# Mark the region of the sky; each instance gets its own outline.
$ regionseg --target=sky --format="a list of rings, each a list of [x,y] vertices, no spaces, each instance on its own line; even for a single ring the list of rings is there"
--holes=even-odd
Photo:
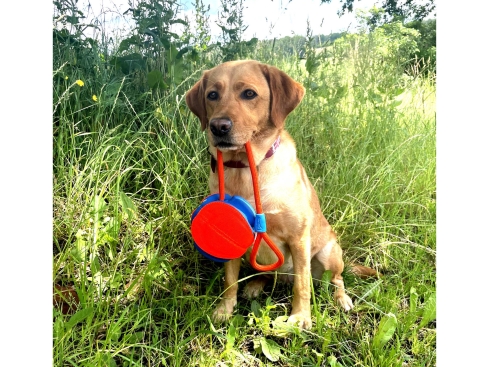
[[[285,36],[306,35],[308,19],[313,35],[327,34],[349,30],[354,32],[356,25],[354,13],[346,13],[340,18],[337,13],[341,8],[340,0],[334,0],[329,4],[321,4],[321,0],[244,0],[244,9],[243,14],[244,24],[249,26],[242,37],[246,40],[256,37],[262,39],[280,38]],[[111,9],[105,15],[106,19],[113,19],[108,26],[119,32],[126,32],[132,25],[120,16],[125,11],[129,8],[127,0],[80,0],[79,5],[83,12],[89,15],[87,21],[100,16],[102,9]],[[221,32],[216,23],[221,5],[221,0],[203,0],[204,5],[210,5],[209,22],[212,37],[220,36]],[[181,8],[180,17],[188,16],[190,21],[194,20],[193,0],[180,0]],[[354,9],[369,9],[380,0],[358,0],[355,4]],[[88,3],[92,4],[90,12],[83,10]],[[174,29],[179,34],[180,29]]]
[[[243,13],[244,23],[249,26],[244,35],[245,40],[256,37],[260,39],[298,35],[306,35],[307,27],[307,20],[309,20],[310,26],[314,34],[327,34],[344,31],[355,24],[354,14],[346,14],[340,17],[336,14],[341,7],[339,0],[334,0],[329,4],[321,4],[320,0],[273,0],[245,0]],[[221,0],[204,0],[204,4],[211,4],[211,24],[212,34],[219,34],[219,29],[215,23],[217,16],[217,11],[220,7]],[[376,0],[361,0],[355,8],[370,8],[378,1]],[[192,3],[188,0],[184,3]]]

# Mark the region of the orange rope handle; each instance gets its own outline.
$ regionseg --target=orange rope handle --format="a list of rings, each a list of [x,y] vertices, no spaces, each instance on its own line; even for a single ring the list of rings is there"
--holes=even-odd
[[[284,262],[284,257],[282,253],[276,246],[267,234],[266,231],[262,233],[258,233],[256,237],[250,257],[250,262],[253,267],[254,268],[259,271],[271,271],[275,270],[281,266]],[[261,265],[257,263],[256,258],[260,244],[262,237],[278,258],[277,262],[273,264],[267,265]]]
[[[259,192],[257,172],[255,163],[251,148],[251,144],[248,140],[245,145],[246,150],[251,172],[253,186],[255,201],[256,210],[257,214],[261,214],[263,213],[260,196]]]
[[[225,192],[224,185],[225,187],[224,178],[224,169],[222,153],[220,150],[217,150],[217,165],[218,173],[219,193],[219,199],[220,201],[224,201],[225,196]]]
[[[284,263],[284,259],[283,255],[267,234],[266,232],[261,232],[257,234],[250,257],[250,263],[257,271],[271,271],[277,269]],[[255,163],[251,148],[251,143],[248,141],[245,145],[251,172],[254,193],[256,210],[257,214],[262,214],[263,211],[261,203],[260,194],[258,183],[258,177]],[[261,241],[262,237],[279,259],[276,263],[269,265],[261,265],[257,263],[256,258]]]
[[[284,256],[267,234],[266,232],[258,232],[255,239],[250,257],[250,263],[257,271],[271,271],[280,267],[284,262]],[[252,153],[250,142],[246,142],[245,146],[248,158],[252,179],[255,201],[256,210],[257,214],[262,214],[263,211],[261,203],[256,165]],[[256,258],[260,244],[262,239],[266,242],[278,258],[276,263],[268,265],[261,265],[257,263]],[[224,179],[224,167],[222,154],[221,150],[217,150],[217,163],[219,187],[219,200],[224,201],[225,196]]]

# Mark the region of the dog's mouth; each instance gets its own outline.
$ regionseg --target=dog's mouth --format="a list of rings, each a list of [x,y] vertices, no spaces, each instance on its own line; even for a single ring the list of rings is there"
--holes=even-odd
[[[237,139],[234,137],[229,136],[223,137],[217,137],[213,136],[210,140],[212,145],[216,148],[222,151],[235,151],[244,148],[244,144],[241,139]]]
[[[216,136],[212,134],[209,134],[208,138],[209,144],[222,151],[235,151],[244,150],[245,144],[249,139],[245,134],[241,133],[239,134],[227,134],[224,136]]]
[[[243,147],[242,145],[238,145],[227,142],[218,142],[215,145],[216,148],[222,151],[232,151],[237,150]]]

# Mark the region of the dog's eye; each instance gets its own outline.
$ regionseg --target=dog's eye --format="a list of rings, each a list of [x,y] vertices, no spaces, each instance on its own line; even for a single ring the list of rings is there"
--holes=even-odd
[[[214,92],[210,92],[207,96],[208,99],[211,100],[217,100],[219,96],[218,93],[213,91]]]
[[[242,94],[242,97],[245,99],[252,99],[256,97],[257,95],[257,93],[252,90],[248,89],[249,90],[245,90]]]

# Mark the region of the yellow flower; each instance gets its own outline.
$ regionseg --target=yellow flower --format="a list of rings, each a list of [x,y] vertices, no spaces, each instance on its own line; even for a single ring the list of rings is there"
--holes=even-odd
[[[93,101],[97,102],[98,99],[96,95],[93,95],[92,98]]]
[[[76,83],[77,84],[81,87],[85,86],[84,85],[84,82],[81,80],[76,80],[75,84]]]
[[[160,121],[161,122],[165,124],[169,124],[170,122],[170,121],[167,116],[164,115],[162,110],[161,107],[157,107],[154,112],[154,117]]]
[[[67,80],[68,80],[68,76],[65,76],[64,79]]]

